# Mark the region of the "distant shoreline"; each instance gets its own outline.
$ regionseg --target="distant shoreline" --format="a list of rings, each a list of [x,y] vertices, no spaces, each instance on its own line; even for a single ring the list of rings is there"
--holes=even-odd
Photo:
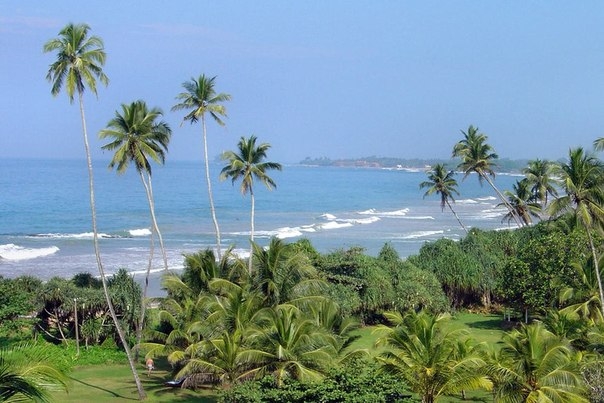
[[[331,159],[326,157],[316,158],[312,158],[308,157],[298,163],[305,166],[321,166],[355,168],[371,168],[392,169],[413,172],[419,172],[424,171],[437,164],[443,164],[450,169],[455,169],[459,164],[460,160],[450,159],[406,159],[386,157],[372,157],[342,159]],[[527,164],[529,160],[525,159],[513,160],[505,158],[496,160],[495,165],[497,172],[508,173],[520,173]]]

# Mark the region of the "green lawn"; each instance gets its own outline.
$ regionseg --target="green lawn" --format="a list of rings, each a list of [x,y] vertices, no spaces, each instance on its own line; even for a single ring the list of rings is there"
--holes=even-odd
[[[53,395],[56,402],[122,402],[138,400],[138,396],[129,366],[125,365],[95,365],[75,368],[71,375],[72,380],[69,386],[69,393],[58,392]],[[160,361],[151,376],[147,377],[146,370],[141,362],[139,371],[145,390],[148,395],[147,402],[216,402],[216,390],[202,390],[194,391],[162,386],[164,382],[171,379],[168,365],[164,362]],[[464,313],[459,313],[450,320],[450,326],[455,329],[464,328],[469,330],[472,338],[479,342],[485,342],[491,345],[498,345],[503,334],[501,316]],[[369,350],[372,355],[379,351],[375,349],[374,344],[377,334],[373,333],[374,327],[365,327],[356,331],[360,338],[353,343],[352,348],[363,348]],[[468,394],[466,401],[491,401],[490,395],[485,392]],[[459,398],[444,398],[439,402],[462,402]]]
[[[138,395],[129,365],[109,365],[105,366],[95,365],[75,368],[71,375],[71,380],[68,393],[60,392],[54,393],[54,402],[117,402],[138,401]],[[162,386],[165,381],[171,380],[170,374],[166,369],[158,368],[148,377],[144,366],[140,364],[139,376],[140,376],[145,390],[148,396],[145,402],[216,402],[215,392],[211,390],[202,390],[194,391]]]

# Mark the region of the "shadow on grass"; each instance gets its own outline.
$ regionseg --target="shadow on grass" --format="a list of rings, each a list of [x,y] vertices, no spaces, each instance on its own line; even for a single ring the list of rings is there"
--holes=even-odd
[[[484,320],[469,322],[466,323],[468,327],[478,329],[495,330],[499,331],[503,329],[502,319],[491,319],[487,320]]]
[[[121,395],[113,391],[87,382],[72,377],[68,377],[73,381],[86,386],[90,388],[96,389],[107,393],[111,395],[116,398],[118,398],[137,401],[138,399]]]

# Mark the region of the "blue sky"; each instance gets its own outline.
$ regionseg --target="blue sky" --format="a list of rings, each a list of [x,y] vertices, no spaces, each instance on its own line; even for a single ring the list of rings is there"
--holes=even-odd
[[[447,158],[462,129],[473,123],[485,133],[501,158],[563,158],[570,147],[588,146],[604,132],[604,2],[520,1],[256,1],[252,2],[152,1],[82,1],[30,2],[7,0],[0,3],[0,117],[0,157],[33,157],[78,158],[84,156],[77,104],[70,105],[65,94],[53,99],[45,76],[54,55],[42,53],[42,46],[68,22],[90,24],[93,34],[102,37],[108,57],[104,70],[111,80],[109,86],[98,90],[98,100],[88,93],[85,100],[89,131],[95,158],[110,158],[102,153],[96,135],[107,124],[121,104],[140,99],[165,111],[164,119],[174,129],[168,159],[197,160],[202,156],[201,126],[181,123],[184,112],[170,112],[183,82],[201,74],[216,76],[217,90],[231,94],[226,128],[208,124],[211,156],[236,147],[239,137],[253,134],[272,145],[268,158],[281,163],[297,162],[308,156],[330,158],[376,156],[411,158]]]

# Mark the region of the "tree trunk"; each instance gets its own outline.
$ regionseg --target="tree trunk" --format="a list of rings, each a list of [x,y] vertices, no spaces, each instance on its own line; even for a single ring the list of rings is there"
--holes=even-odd
[[[252,259],[253,253],[254,231],[254,226],[255,204],[255,199],[252,186],[250,183],[251,208],[251,220],[250,243],[250,253],[248,263],[248,271],[251,276],[252,273]]]
[[[74,304],[74,314],[75,330],[76,346],[77,356],[79,356],[80,352],[79,334],[78,321],[77,302],[77,298],[73,298]]]
[[[590,246],[594,263],[594,267],[598,284],[600,298],[600,302],[602,314],[604,317],[604,293],[599,269],[599,265],[598,261],[595,247],[591,233],[586,226],[586,230],[590,244]]]
[[[202,114],[203,140],[204,148],[204,152],[205,170],[209,201],[212,218],[214,225],[216,234],[217,246],[217,257],[219,261],[221,258],[221,237],[218,222],[216,216],[215,207],[213,197],[209,167],[208,154],[207,140],[207,136],[205,120],[205,114]]]
[[[449,208],[454,215],[460,225],[464,230],[466,233],[467,235],[468,231],[467,229],[461,221],[456,212],[453,210],[451,205],[447,199],[446,202],[446,203]]]
[[[153,194],[152,189],[151,177],[149,174],[146,181],[143,171],[140,171],[139,173],[143,185],[145,189],[149,205],[152,224],[152,232],[150,238],[150,253],[149,262],[145,278],[145,284],[141,298],[141,313],[137,324],[136,335],[136,344],[139,345],[142,339],[142,334],[147,306],[147,297],[150,272],[152,266],[154,251],[154,234],[157,233],[164,262],[165,271],[169,270],[164,246],[155,215]],[[138,358],[138,349],[135,354],[136,358]]]
[[[514,209],[505,198],[505,197],[498,189],[486,174],[485,174],[481,172],[479,173],[493,189],[504,204],[506,206],[519,228],[523,226],[516,213]]]
[[[93,242],[96,260],[101,280],[106,301],[113,321],[127,356],[136,385],[140,400],[146,399],[146,395],[139,376],[132,358],[131,351],[117,317],[110,297],[105,274],[101,259],[96,218],[96,212],[94,190],[94,183],[92,162],[88,140],[83,102],[83,94],[80,90],[79,95],[79,104],[81,117],[81,121],[83,129],[83,136],[87,162],[89,181],[90,202],[93,234]]]
[[[148,199],[153,229],[154,229],[156,234],[157,234],[160,245],[160,249],[162,253],[163,263],[164,261],[164,267],[166,271],[169,269],[168,265],[166,252],[165,247],[163,242],[163,238],[158,226],[156,217],[152,185],[151,175],[148,175],[146,184],[143,177],[142,179]]]

